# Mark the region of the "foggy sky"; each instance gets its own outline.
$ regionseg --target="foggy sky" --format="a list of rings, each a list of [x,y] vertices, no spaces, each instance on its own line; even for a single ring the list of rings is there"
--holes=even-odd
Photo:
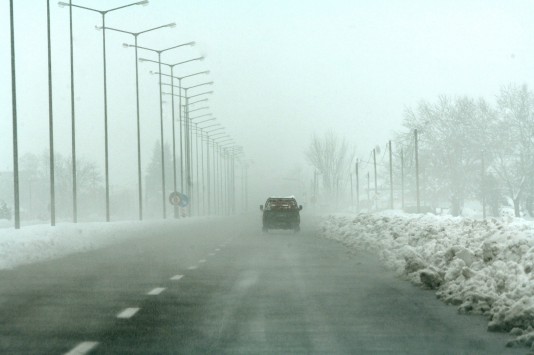
[[[210,111],[244,149],[247,158],[253,162],[251,176],[278,179],[292,174],[307,184],[311,178],[304,153],[312,135],[332,128],[357,146],[358,155],[365,158],[374,145],[382,145],[400,128],[404,107],[414,105],[421,99],[433,100],[438,94],[482,96],[492,100],[501,86],[511,82],[533,84],[534,70],[534,3],[530,1],[343,1],[293,1],[206,0],[186,1],[152,0],[147,7],[135,6],[106,16],[107,25],[135,32],[171,22],[178,23],[175,29],[163,29],[140,37],[139,45],[159,49],[194,40],[199,45],[162,54],[164,62],[174,63],[204,54],[206,61],[180,66],[176,74],[180,76],[211,69],[211,75],[184,81],[185,87],[213,79],[215,94],[210,97]],[[31,152],[39,154],[48,147],[48,107],[46,43],[46,1],[15,1],[16,52],[20,153]],[[103,167],[102,33],[93,28],[101,23],[99,15],[74,8],[76,107],[78,156],[93,160]],[[122,43],[132,43],[133,37],[107,31],[111,184],[135,188],[136,177],[134,51],[122,47]],[[56,150],[66,156],[70,155],[70,97],[68,8],[60,8],[55,1],[52,7],[53,35],[54,104]],[[0,171],[12,170],[10,53],[9,40],[9,1],[0,3],[0,40],[3,45],[0,58]],[[148,164],[153,146],[159,137],[159,99],[157,78],[147,72],[158,69],[154,64],[140,63],[143,164]],[[76,0],[76,4],[103,9],[120,6],[130,1]],[[165,97],[165,140],[170,143],[170,101]],[[155,54],[140,51],[140,56],[156,60]],[[260,191],[266,194],[275,187],[263,186]],[[299,168],[303,171],[300,177],[295,173]]]

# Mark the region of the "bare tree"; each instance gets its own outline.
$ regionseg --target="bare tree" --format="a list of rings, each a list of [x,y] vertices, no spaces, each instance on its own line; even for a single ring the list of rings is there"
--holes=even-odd
[[[324,188],[328,194],[332,194],[340,181],[344,181],[348,173],[354,158],[354,149],[351,149],[349,145],[344,138],[342,139],[336,135],[332,130],[324,133],[323,137],[319,137],[314,134],[306,155],[310,162],[321,175]]]
[[[467,97],[462,97],[454,99],[446,96],[440,96],[435,104],[422,101],[416,110],[407,109],[405,113],[404,126],[408,128],[410,132],[399,138],[405,141],[411,141],[410,136],[415,128],[420,132],[419,139],[419,154],[425,182],[424,187],[424,194],[435,204],[444,199],[448,199],[451,205],[453,214],[457,215],[461,212],[463,201],[467,196],[474,197],[480,190],[480,172],[482,152],[492,145],[493,139],[491,135],[496,116],[494,110],[482,99],[475,100]]]
[[[525,195],[526,189],[532,182],[532,175],[534,171],[534,98],[532,93],[526,85],[509,85],[502,88],[497,100],[499,115],[499,121],[495,129],[495,135],[500,138],[496,141],[493,151],[495,156],[495,160],[492,168],[503,183],[507,196],[513,201],[515,216],[520,217],[520,205]]]

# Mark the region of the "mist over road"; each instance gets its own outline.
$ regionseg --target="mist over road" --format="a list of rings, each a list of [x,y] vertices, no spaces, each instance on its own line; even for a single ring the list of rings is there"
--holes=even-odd
[[[154,230],[148,235],[102,249],[0,272],[0,312],[2,316],[0,327],[0,353],[77,353],[108,354],[126,353],[151,354],[182,353],[330,353],[483,354],[524,353],[525,349],[506,349],[507,334],[486,333],[484,318],[458,315],[455,308],[443,304],[429,291],[425,291],[397,278],[382,266],[376,258],[363,252],[351,253],[339,243],[317,237],[313,215],[302,214],[302,232],[295,234],[285,231],[262,233],[259,215],[199,220],[197,224],[178,225],[173,232]]]

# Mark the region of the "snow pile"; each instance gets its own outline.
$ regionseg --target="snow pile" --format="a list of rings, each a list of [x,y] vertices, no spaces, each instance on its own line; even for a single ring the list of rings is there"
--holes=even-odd
[[[459,217],[427,215],[411,215],[389,211],[377,214],[333,215],[326,218],[321,227],[321,232],[325,237],[337,240],[352,248],[371,250],[399,274],[420,285],[437,290],[437,296],[446,303],[457,305],[460,312],[483,314],[489,318],[488,331],[507,331],[518,337],[507,346],[525,345],[534,347],[534,223],[517,219],[495,220],[475,220]]]
[[[19,230],[11,228],[0,229],[0,269],[10,269],[16,266],[52,259],[78,252],[83,252],[118,243],[127,239],[145,236],[150,231],[156,231],[164,233],[165,229],[170,229],[179,224],[198,222],[198,218],[188,218],[188,219],[157,221],[143,221],[114,222],[108,223],[103,222],[95,223],[70,223],[60,224],[54,227],[47,225],[38,225],[26,226]]]

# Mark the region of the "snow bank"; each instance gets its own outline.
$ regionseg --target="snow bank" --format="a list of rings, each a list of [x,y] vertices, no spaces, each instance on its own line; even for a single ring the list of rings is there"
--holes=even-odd
[[[506,346],[533,346],[534,338],[534,222],[509,218],[505,220],[473,220],[468,218],[427,215],[409,215],[394,211],[376,214],[344,215],[331,215],[321,224],[321,232],[325,237],[337,240],[352,248],[371,250],[399,274],[419,285],[437,290],[437,296],[444,302],[458,306],[459,312],[482,314],[489,318],[488,331],[507,331],[518,337]]]
[[[139,237],[145,235],[147,231],[174,227],[179,224],[198,222],[199,218],[188,218],[188,219],[157,221],[142,221],[115,222],[107,223],[103,222],[93,223],[63,223],[53,227],[46,225],[38,225],[26,226],[19,230],[11,228],[0,229],[0,269],[10,269],[20,265],[56,258],[73,253],[91,250],[120,242],[127,239]]]

